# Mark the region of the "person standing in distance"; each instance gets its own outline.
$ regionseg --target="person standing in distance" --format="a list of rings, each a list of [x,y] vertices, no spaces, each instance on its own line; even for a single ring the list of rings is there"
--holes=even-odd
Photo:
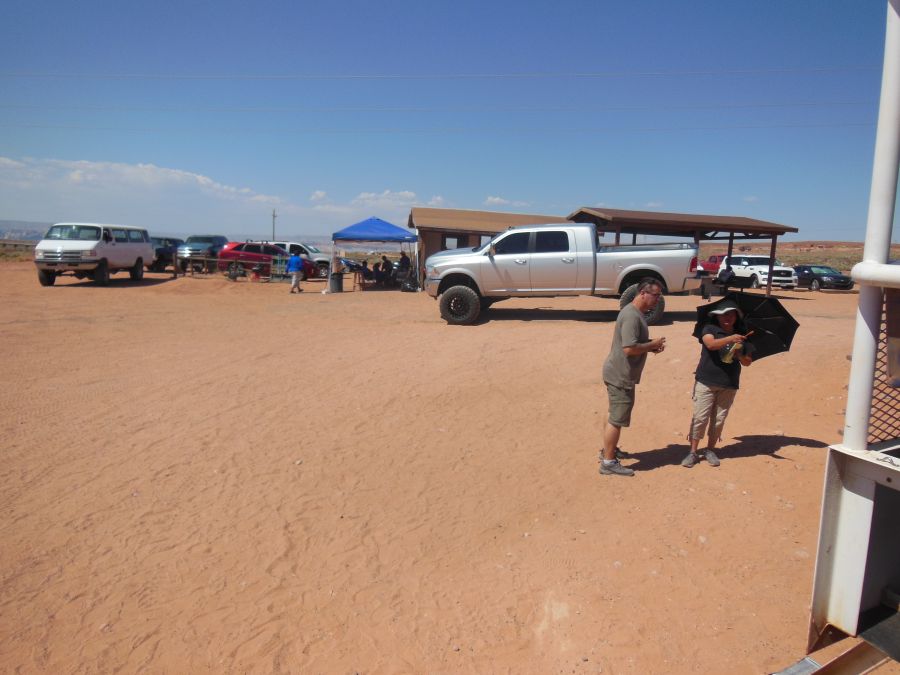
[[[299,254],[295,251],[290,257],[288,261],[286,271],[291,274],[291,286],[290,293],[294,293],[295,289],[299,294],[303,290],[300,286],[300,282],[303,270],[303,263]]]
[[[633,301],[621,309],[617,318],[611,348],[603,368],[603,378],[608,392],[609,414],[605,425],[600,470],[600,474],[611,475],[633,476],[634,471],[621,465],[619,459],[625,455],[617,447],[622,427],[630,427],[631,415],[635,401],[635,387],[639,383],[648,353],[661,353],[665,347],[665,337],[650,339],[645,314],[654,308],[662,292],[661,282],[653,278],[645,278],[639,283],[637,293]]]

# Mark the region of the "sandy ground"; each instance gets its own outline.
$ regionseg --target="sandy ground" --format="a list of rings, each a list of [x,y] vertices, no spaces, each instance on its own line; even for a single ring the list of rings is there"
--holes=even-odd
[[[42,289],[30,263],[0,264],[3,462],[0,468],[0,672],[306,673],[757,673],[785,668],[804,655],[826,445],[841,440],[856,294],[793,292],[780,295],[801,324],[792,352],[761,360],[747,371],[721,447],[722,467],[681,468],[698,344],[690,335],[698,297],[668,298],[670,324],[652,328],[669,346],[646,366],[633,425],[621,438],[637,477],[599,476],[597,455],[606,402],[600,375],[616,313],[616,301],[592,298],[515,300],[499,304],[475,327],[447,327],[425,293],[356,292],[322,295],[323,282],[307,282],[302,296],[290,296],[287,285],[152,275],[141,285],[117,274],[107,289],[69,278]]]

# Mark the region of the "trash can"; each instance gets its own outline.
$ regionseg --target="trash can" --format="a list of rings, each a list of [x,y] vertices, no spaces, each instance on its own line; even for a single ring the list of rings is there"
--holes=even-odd
[[[343,291],[343,273],[339,272],[334,272],[330,274],[329,288],[329,292],[334,293]]]

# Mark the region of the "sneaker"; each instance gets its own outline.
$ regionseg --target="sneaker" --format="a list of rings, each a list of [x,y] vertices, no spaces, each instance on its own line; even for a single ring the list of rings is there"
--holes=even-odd
[[[699,462],[699,456],[691,451],[686,457],[682,460],[681,465],[686,468],[692,468],[695,464]]]
[[[619,460],[631,458],[631,454],[622,450],[622,449],[616,446],[614,457],[617,460]],[[598,461],[603,461],[603,450],[601,449],[598,455]]]
[[[605,475],[613,475],[632,476],[634,475],[634,471],[621,465],[617,459],[614,463],[608,464],[601,461],[599,472]]]
[[[720,461],[716,454],[711,450],[707,450],[705,453],[705,458],[709,465],[713,467],[717,467],[720,465]]]

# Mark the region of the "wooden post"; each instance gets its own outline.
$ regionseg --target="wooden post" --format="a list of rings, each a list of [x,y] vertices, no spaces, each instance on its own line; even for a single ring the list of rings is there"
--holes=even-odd
[[[766,291],[766,296],[771,296],[772,278],[774,262],[774,257],[776,249],[777,239],[777,234],[771,238],[772,240],[770,251],[768,273],[768,281]]]

